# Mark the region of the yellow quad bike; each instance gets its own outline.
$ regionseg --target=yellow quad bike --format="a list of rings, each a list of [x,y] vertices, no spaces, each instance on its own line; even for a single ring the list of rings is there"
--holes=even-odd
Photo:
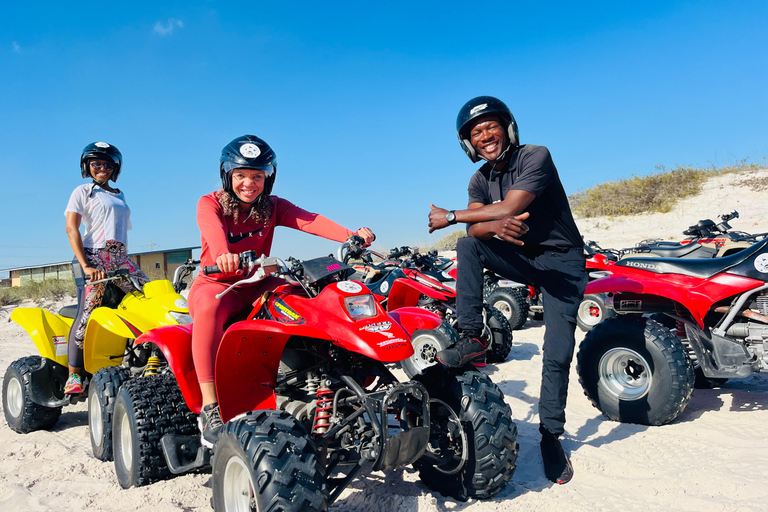
[[[77,312],[77,305],[67,306],[55,314],[41,308],[15,308],[10,318],[24,328],[33,340],[40,355],[26,356],[11,363],[4,376],[2,391],[3,406],[6,420],[12,430],[21,433],[50,428],[56,423],[64,406],[88,400],[88,414],[90,435],[94,456],[102,461],[112,460],[112,418],[115,399],[122,383],[135,376],[154,374],[158,366],[163,363],[163,356],[155,347],[135,346],[132,341],[144,332],[156,327],[191,323],[186,301],[168,280],[155,280],[141,286],[126,270],[107,271],[107,285],[101,307],[94,309],[87,324],[84,342],[84,387],[88,393],[65,396],[63,392],[68,375],[68,335]],[[125,276],[131,281],[133,290],[125,294],[111,281]],[[84,283],[81,268],[76,264],[75,277],[79,287]]]

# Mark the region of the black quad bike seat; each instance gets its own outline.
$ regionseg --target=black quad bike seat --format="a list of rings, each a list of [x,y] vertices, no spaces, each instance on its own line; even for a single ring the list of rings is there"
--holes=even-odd
[[[618,266],[635,268],[661,274],[678,274],[701,278],[709,278],[720,273],[727,272],[753,278],[761,278],[765,281],[766,275],[758,276],[753,264],[741,265],[750,261],[758,254],[765,251],[768,243],[767,239],[732,255],[720,258],[698,259],[664,258],[625,258],[614,264]]]
[[[678,244],[669,246],[663,245],[659,246],[653,245],[637,247],[634,252],[639,253],[651,253],[661,258],[712,258],[718,251],[710,247],[706,247],[697,243],[691,243],[687,244]]]
[[[75,305],[64,306],[59,310],[58,314],[63,317],[68,318],[75,319],[77,312],[78,307],[75,303]]]

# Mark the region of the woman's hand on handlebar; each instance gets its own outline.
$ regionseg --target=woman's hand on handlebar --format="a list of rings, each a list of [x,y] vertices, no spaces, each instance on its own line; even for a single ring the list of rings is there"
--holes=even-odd
[[[227,274],[242,273],[239,269],[240,263],[240,258],[239,254],[233,253],[226,253],[219,255],[216,259],[216,263],[221,273]]]
[[[370,245],[377,238],[371,229],[366,227],[362,227],[354,233],[364,239],[366,245]]]
[[[104,271],[90,266],[87,266],[83,268],[84,273],[88,276],[88,280],[91,282],[100,280],[105,279],[106,275]]]

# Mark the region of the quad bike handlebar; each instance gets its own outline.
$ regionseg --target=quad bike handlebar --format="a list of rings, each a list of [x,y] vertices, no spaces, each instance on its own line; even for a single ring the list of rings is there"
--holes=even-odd
[[[373,264],[373,256],[385,260],[386,258],[379,253],[367,248],[371,246],[365,242],[361,236],[354,235],[347,240],[347,241],[340,245],[336,252],[336,259],[346,264],[353,259],[361,259],[368,264]]]
[[[111,281],[123,278],[127,278],[137,291],[143,291],[143,287],[134,276],[130,274],[130,270],[124,268],[122,269],[105,271],[106,277],[100,280],[90,281],[90,276],[86,275],[84,277],[85,281],[92,285]]]
[[[193,273],[196,268],[200,265],[200,260],[189,259],[184,263],[175,269],[172,284],[176,292],[179,293],[185,289],[187,285],[184,281],[184,279]]]

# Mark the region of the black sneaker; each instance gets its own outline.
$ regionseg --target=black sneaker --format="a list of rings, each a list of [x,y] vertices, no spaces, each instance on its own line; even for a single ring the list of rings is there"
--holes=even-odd
[[[456,343],[451,347],[438,352],[435,357],[438,362],[447,367],[460,367],[471,362],[484,366],[487,347],[487,343],[480,335],[470,332],[463,332]]]
[[[211,449],[218,439],[220,433],[224,425],[220,415],[218,401],[208,405],[202,409],[198,419],[198,426],[201,433],[201,443],[205,446]]]
[[[546,478],[557,484],[563,484],[568,483],[572,478],[575,471],[558,438],[540,426],[540,430],[542,437],[540,445]]]

